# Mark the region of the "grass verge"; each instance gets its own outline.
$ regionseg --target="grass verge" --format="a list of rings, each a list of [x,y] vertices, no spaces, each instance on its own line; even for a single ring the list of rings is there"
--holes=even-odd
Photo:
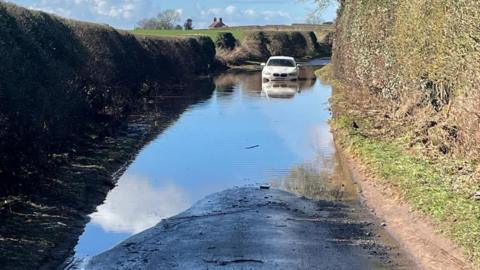
[[[475,175],[476,164],[469,161],[450,158],[438,159],[432,159],[418,154],[407,146],[412,137],[407,132],[401,136],[392,137],[372,136],[373,125],[368,112],[355,107],[351,101],[353,94],[337,80],[332,75],[332,66],[330,65],[315,73],[322,79],[334,85],[334,93],[331,99],[331,103],[334,115],[331,124],[340,145],[350,154],[360,159],[363,164],[382,181],[393,187],[399,192],[403,199],[415,209],[433,218],[439,231],[447,235],[464,248],[468,256],[479,265],[480,259],[480,202],[472,197],[472,192],[479,187]]]
[[[224,29],[198,29],[186,31],[184,30],[150,30],[138,29],[133,31],[134,34],[146,35],[155,36],[164,36],[168,37],[183,36],[198,36],[198,35],[210,37],[212,40],[216,40],[218,34],[224,32],[228,32],[232,33],[237,40],[241,40],[245,31],[237,29],[232,30]]]

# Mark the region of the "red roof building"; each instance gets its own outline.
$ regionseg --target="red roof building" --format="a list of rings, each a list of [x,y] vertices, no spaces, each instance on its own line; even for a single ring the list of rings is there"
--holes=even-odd
[[[224,24],[222,18],[219,18],[218,21],[216,17],[215,17],[213,22],[209,27],[210,29],[215,28],[221,28],[226,27],[228,26]]]

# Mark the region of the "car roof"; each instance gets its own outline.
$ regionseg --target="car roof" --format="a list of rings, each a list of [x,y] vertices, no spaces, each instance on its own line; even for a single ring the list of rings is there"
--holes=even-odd
[[[272,59],[279,59],[292,60],[296,60],[292,57],[284,56],[273,56],[269,58],[269,60]]]

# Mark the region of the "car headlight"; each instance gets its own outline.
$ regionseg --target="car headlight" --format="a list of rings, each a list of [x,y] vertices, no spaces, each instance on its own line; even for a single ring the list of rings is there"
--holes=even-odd
[[[291,76],[297,76],[298,73],[297,72],[293,72],[288,74]]]
[[[268,76],[273,75],[269,72],[267,71],[263,73],[263,74]]]

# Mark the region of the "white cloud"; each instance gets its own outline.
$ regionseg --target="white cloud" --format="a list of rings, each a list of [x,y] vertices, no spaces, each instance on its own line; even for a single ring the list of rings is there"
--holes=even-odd
[[[119,181],[119,185],[109,193],[104,204],[98,207],[96,212],[91,215],[92,222],[101,226],[103,230],[112,232],[133,233],[138,233],[157,224],[161,219],[175,215],[186,209],[189,205],[187,197],[181,189],[173,185],[166,185],[162,187],[155,187],[151,185],[149,179],[140,176],[132,175],[124,175]]]
[[[94,11],[98,14],[116,18],[121,18],[128,19],[132,17],[134,13],[136,13],[138,6],[139,8],[140,0],[123,0],[119,2],[113,2],[106,0],[73,0],[79,3],[87,3],[87,5],[89,1]]]
[[[203,10],[202,8],[201,13],[202,16],[212,15],[216,15],[220,13],[220,9],[216,8],[211,8],[209,9]]]
[[[102,21],[117,22],[120,24],[131,24],[143,17],[148,17],[152,4],[152,0],[40,0],[29,6],[29,8],[35,9],[57,14],[66,17],[71,17],[82,20],[102,22]]]
[[[276,10],[267,10],[260,13],[263,15],[265,20],[269,21],[275,18],[281,18],[290,19],[291,17],[289,13],[284,11]]]
[[[256,15],[256,11],[252,9],[247,9],[243,11],[243,13],[244,15],[252,17]]]
[[[215,16],[230,15],[234,14],[237,10],[236,6],[232,5],[228,5],[230,6],[223,8],[214,7],[214,8],[203,9],[200,11],[202,16],[208,16],[213,15]]]
[[[225,13],[229,15],[231,15],[235,13],[236,9],[236,7],[232,5],[228,6],[225,9]]]
[[[222,17],[225,23],[230,26],[243,25],[286,24],[305,21],[306,7],[311,8],[313,4],[309,1],[300,5],[282,1],[230,1],[227,5],[225,0],[216,2],[196,0],[178,0],[174,1],[158,0],[9,0],[12,2],[32,8],[45,11],[69,18],[100,23],[107,23],[118,28],[131,29],[136,23],[142,19],[156,16],[160,11],[168,9],[176,9],[182,14],[182,19],[193,18],[195,28],[204,28],[211,24],[213,17]],[[329,14],[335,14],[336,4],[329,9]]]

